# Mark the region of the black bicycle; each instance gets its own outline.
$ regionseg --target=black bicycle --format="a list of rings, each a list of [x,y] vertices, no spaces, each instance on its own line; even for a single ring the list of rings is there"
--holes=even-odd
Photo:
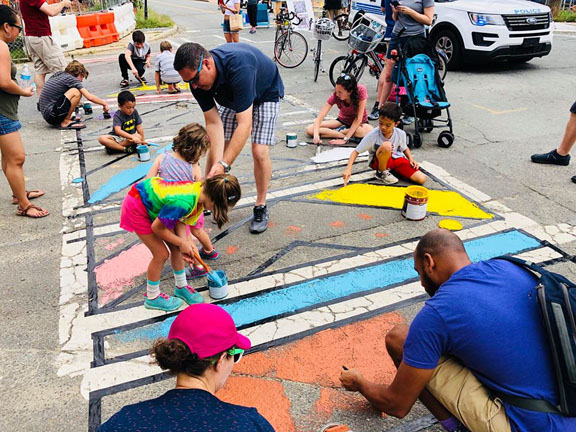
[[[306,38],[301,34],[293,30],[293,24],[298,25],[302,22],[301,18],[296,15],[292,12],[288,12],[287,8],[282,8],[275,19],[277,26],[274,47],[274,59],[282,66],[286,68],[295,68],[304,62],[308,53],[308,44]]]
[[[326,18],[326,11],[323,11],[323,16],[314,23],[310,22],[310,26],[313,26],[313,35],[316,40],[317,38],[317,47],[312,49],[314,65],[314,80],[316,83],[321,68],[323,73],[326,72],[322,66],[322,42],[325,40],[329,40],[335,25],[330,19]]]

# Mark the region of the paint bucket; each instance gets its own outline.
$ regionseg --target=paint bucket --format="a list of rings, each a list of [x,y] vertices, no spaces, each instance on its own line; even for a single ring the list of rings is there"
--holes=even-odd
[[[85,114],[88,115],[93,113],[92,105],[88,102],[83,104],[83,109]]]
[[[286,136],[286,146],[290,148],[294,148],[297,147],[298,143],[297,142],[297,134],[293,133],[287,133]]]
[[[419,186],[410,186],[407,187],[404,199],[404,203],[401,212],[402,216],[409,220],[416,221],[423,220],[426,216],[428,197],[428,191],[425,187]]]
[[[148,161],[149,161],[151,157],[149,149],[147,145],[138,145],[136,149],[137,151],[139,161],[143,162]]]
[[[225,270],[215,270],[208,273],[207,278],[208,286],[209,290],[209,294],[211,298],[216,300],[225,298],[228,294],[228,282]]]

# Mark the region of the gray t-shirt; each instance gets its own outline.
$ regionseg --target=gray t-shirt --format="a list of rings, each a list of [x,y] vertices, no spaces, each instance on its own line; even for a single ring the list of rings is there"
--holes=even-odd
[[[409,16],[398,12],[397,16],[397,20],[394,25],[393,32],[395,35],[399,34],[402,29],[406,29],[405,30],[400,37],[417,35],[422,33],[426,30],[423,24],[419,23]],[[399,4],[410,8],[423,15],[425,8],[434,7],[434,0],[400,0]]]
[[[80,90],[84,87],[77,78],[66,72],[57,72],[50,77],[46,82],[42,90],[39,100],[39,104],[40,112],[44,115],[51,111],[53,106],[69,89],[74,88]]]
[[[408,148],[407,145],[406,134],[402,129],[394,128],[392,136],[389,139],[385,138],[379,128],[375,128],[364,137],[358,145],[355,150],[360,154],[368,151],[371,157],[374,155],[379,145],[388,141],[392,144],[392,153],[391,157],[394,159],[405,157],[404,151]]]
[[[138,59],[145,60],[146,56],[151,54],[150,46],[147,41],[143,43],[143,47],[139,49],[135,46],[133,42],[130,42],[127,47],[127,50],[131,51],[131,58],[134,59]]]
[[[173,65],[174,61],[175,53],[168,51],[164,51],[156,57],[155,71],[160,72],[161,79],[164,83],[171,84],[179,83],[182,79],[178,72],[176,72]]]
[[[128,116],[120,110],[115,112],[113,119],[113,127],[110,135],[117,135],[114,131],[114,127],[119,126],[121,130],[129,134],[133,134],[137,132],[136,126],[142,124],[142,119],[137,110],[134,110],[132,114]]]

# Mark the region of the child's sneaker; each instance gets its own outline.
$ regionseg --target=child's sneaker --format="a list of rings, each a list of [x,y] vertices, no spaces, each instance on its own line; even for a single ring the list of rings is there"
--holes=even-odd
[[[175,288],[175,296],[183,300],[190,305],[192,304],[203,303],[204,299],[200,293],[199,293],[190,286],[188,286],[181,288]]]
[[[185,269],[186,279],[190,280],[202,277],[207,275],[207,270],[203,267],[190,266]]]
[[[205,249],[201,249],[200,252],[200,256],[205,259],[212,260],[216,260],[219,258],[219,254],[213,247],[213,249],[212,251],[208,253],[203,250]]]
[[[137,146],[134,144],[133,145],[129,145],[124,147],[124,153],[131,154],[136,153],[137,150],[136,149]]]
[[[387,170],[380,172],[381,171],[376,171],[375,177],[381,182],[384,184],[389,185],[397,183],[399,181],[398,178],[393,175],[389,170]]]
[[[108,155],[123,154],[124,152],[125,151],[120,151],[109,147],[105,147],[105,150]]]
[[[123,79],[120,83],[120,87],[124,88],[129,87],[129,81],[125,79]]]
[[[181,307],[183,303],[181,299],[166,295],[166,294],[160,292],[159,296],[151,300],[147,298],[144,303],[145,308],[150,309],[160,310],[167,311],[172,311],[176,310]]]

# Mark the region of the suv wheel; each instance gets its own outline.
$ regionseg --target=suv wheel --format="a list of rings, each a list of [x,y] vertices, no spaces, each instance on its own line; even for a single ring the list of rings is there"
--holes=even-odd
[[[453,70],[461,67],[463,62],[462,49],[462,45],[458,36],[452,30],[442,29],[433,35],[433,41],[435,48],[442,51],[445,53],[447,60],[447,66],[448,70]]]

